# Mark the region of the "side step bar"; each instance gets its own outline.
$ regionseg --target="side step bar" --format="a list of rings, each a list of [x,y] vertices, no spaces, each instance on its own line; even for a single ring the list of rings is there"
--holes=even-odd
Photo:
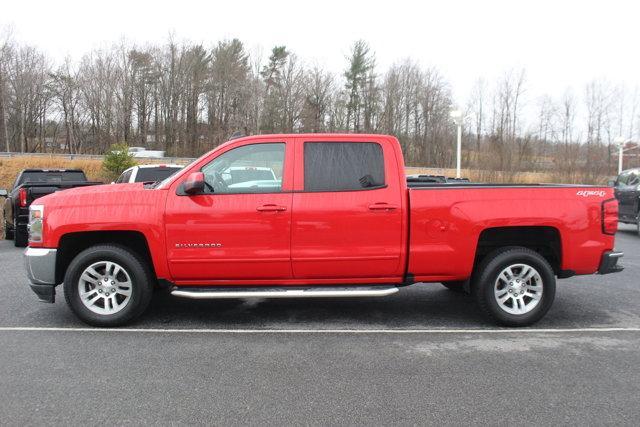
[[[234,299],[257,298],[324,298],[347,297],[378,297],[387,296],[398,292],[399,288],[394,286],[390,287],[386,286],[364,287],[313,287],[288,289],[284,287],[276,288],[222,288],[218,289],[209,287],[205,288],[201,287],[196,288],[176,287],[170,293],[175,296],[196,299]]]

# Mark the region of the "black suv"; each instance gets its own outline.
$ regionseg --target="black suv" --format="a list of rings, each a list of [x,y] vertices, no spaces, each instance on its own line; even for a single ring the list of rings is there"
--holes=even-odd
[[[619,202],[619,221],[625,223],[637,225],[638,234],[640,235],[640,168],[637,169],[630,169],[622,172],[617,178],[614,185],[615,189],[615,195]]]

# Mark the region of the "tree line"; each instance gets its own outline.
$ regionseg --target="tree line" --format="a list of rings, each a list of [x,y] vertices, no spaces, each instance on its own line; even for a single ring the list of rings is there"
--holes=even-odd
[[[463,166],[506,174],[522,171],[557,171],[559,181],[595,181],[615,170],[614,139],[619,135],[638,138],[638,96],[603,80],[593,80],[580,96],[568,90],[561,99],[528,97],[525,70],[513,70],[491,84],[480,78],[464,102],[455,103],[450,83],[436,67],[422,67],[409,57],[381,71],[371,47],[363,40],[353,42],[341,73],[333,73],[318,66],[309,67],[286,46],[274,46],[266,58],[250,54],[240,39],[222,40],[210,46],[170,39],[161,44],[140,46],[123,42],[106,49],[92,50],[77,61],[67,59],[58,65],[36,47],[18,43],[9,34],[0,40],[0,150],[24,152],[55,152],[101,154],[117,143],[163,150],[174,156],[197,156],[236,135],[300,132],[355,132],[392,134],[399,137],[408,165],[447,168],[455,163],[455,128],[449,114],[457,105],[465,112]]]

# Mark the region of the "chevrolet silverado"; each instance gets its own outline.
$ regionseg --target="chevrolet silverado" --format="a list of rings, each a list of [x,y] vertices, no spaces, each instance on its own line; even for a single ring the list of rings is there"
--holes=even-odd
[[[410,285],[431,282],[441,283],[453,291],[472,293],[480,308],[494,321],[507,326],[527,326],[541,319],[551,306],[556,292],[556,278],[620,271],[621,252],[613,250],[618,221],[618,205],[611,188],[574,185],[496,185],[461,182],[438,183],[414,181],[408,186],[400,144],[393,136],[340,134],[256,135],[235,139],[218,147],[162,182],[99,186],[69,190],[40,198],[29,210],[29,247],[25,252],[25,262],[32,289],[44,302],[54,302],[56,285],[63,283],[65,299],[72,310],[83,322],[98,326],[125,325],[146,310],[155,287],[166,288],[176,297],[203,299],[213,298],[368,297],[391,295]],[[255,184],[255,176],[247,173],[248,185],[224,177],[235,168],[273,171]]]

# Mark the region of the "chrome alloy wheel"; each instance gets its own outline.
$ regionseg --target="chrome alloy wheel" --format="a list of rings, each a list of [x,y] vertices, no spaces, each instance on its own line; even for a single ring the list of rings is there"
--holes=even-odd
[[[526,264],[514,264],[503,269],[496,279],[494,286],[494,295],[499,307],[506,312],[515,315],[522,315],[530,312],[539,304],[542,297],[543,289],[543,282],[541,277],[537,270],[531,266]]]
[[[118,264],[110,261],[99,261],[88,266],[81,275],[78,284],[78,292],[80,299],[86,308],[97,314],[106,315],[112,315],[122,310],[128,304],[131,299],[132,289],[132,284],[130,276],[126,270]]]

